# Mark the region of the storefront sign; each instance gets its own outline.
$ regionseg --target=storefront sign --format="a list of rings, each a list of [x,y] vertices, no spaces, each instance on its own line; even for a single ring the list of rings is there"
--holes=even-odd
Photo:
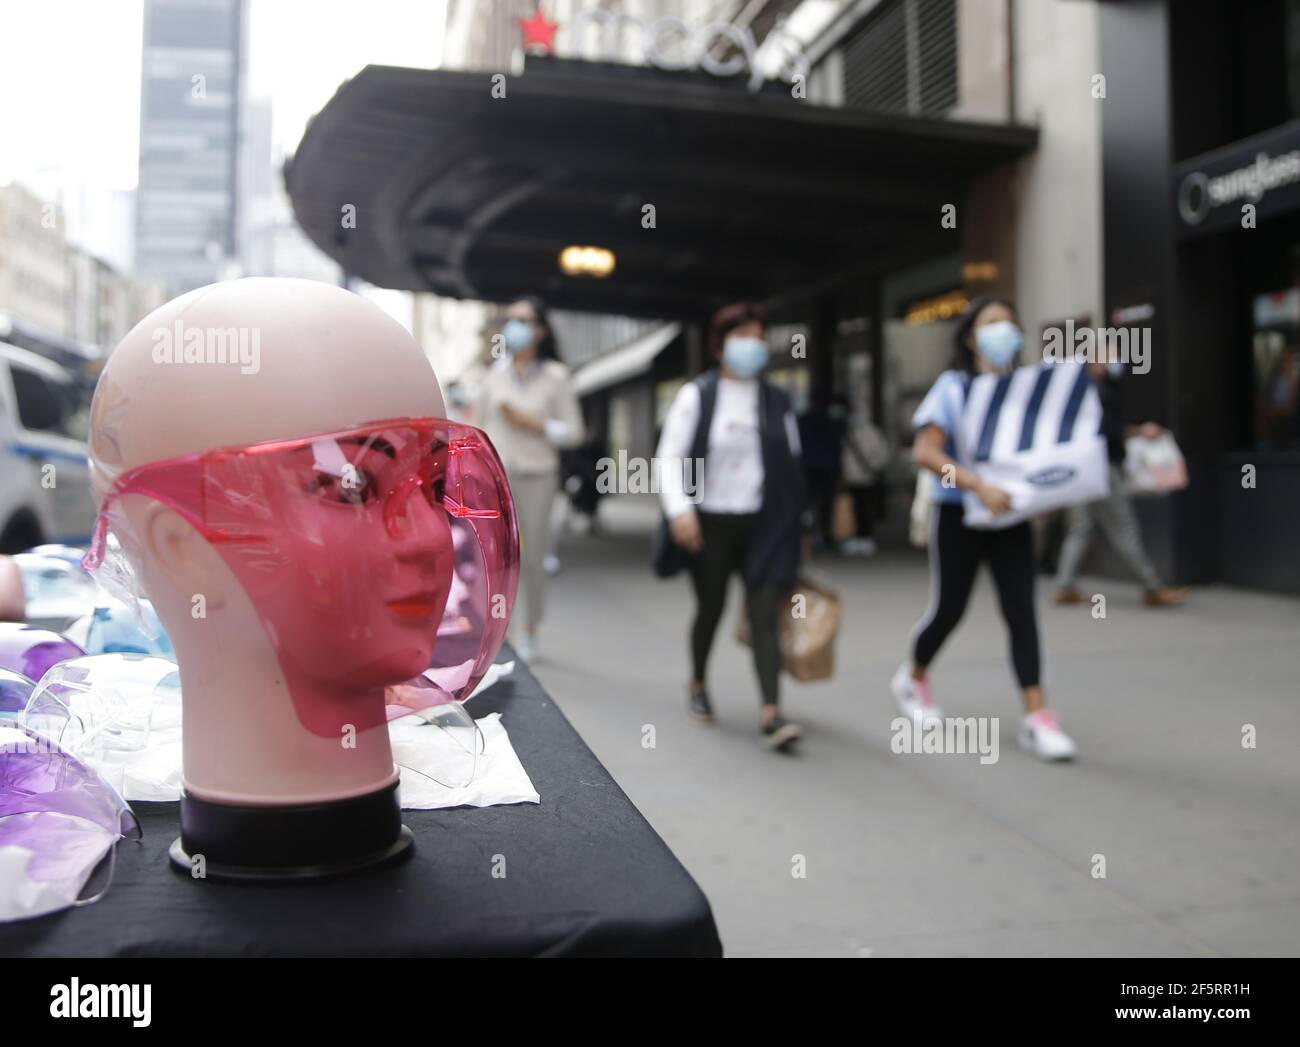
[[[1234,227],[1242,228],[1247,204],[1253,208],[1253,221],[1272,215],[1300,209],[1300,120],[1186,162],[1176,167],[1174,180],[1179,233],[1187,236]]]
[[[634,41],[635,54],[648,64],[665,71],[702,70],[714,76],[726,79],[747,72],[747,85],[750,92],[759,90],[766,78],[758,60],[759,45],[750,29],[725,22],[715,22],[696,27],[679,18],[667,17],[648,22],[636,16],[590,8],[580,12],[571,25],[571,40],[582,41],[593,26],[597,29],[605,58],[615,62],[626,56],[619,51],[619,41],[627,36]],[[555,35],[560,26],[546,18],[539,8],[530,18],[519,20],[524,50],[535,49],[551,55],[555,55]],[[774,31],[772,36],[785,50],[779,75],[791,83],[807,75],[807,62],[794,44]],[[719,44],[728,45],[734,50],[724,58],[713,53]]]

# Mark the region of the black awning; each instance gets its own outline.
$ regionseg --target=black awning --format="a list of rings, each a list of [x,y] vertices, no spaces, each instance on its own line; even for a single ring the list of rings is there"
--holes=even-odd
[[[959,202],[971,177],[1034,148],[1037,132],[1029,128],[833,109],[790,98],[787,89],[749,95],[725,82],[634,67],[532,58],[524,75],[506,78],[506,98],[492,97],[492,73],[435,71],[369,66],[344,85],[310,124],[285,175],[296,216],[312,240],[350,273],[380,286],[499,301],[534,292],[561,308],[672,318],[695,317],[727,300],[770,297],[866,265],[884,273],[905,260],[957,250],[961,231],[941,228],[941,208]],[[557,255],[570,244],[608,247],[618,258],[614,274],[604,279],[562,275]],[[654,205],[655,228],[643,228],[643,206]],[[347,204],[355,208],[355,228],[344,221]]]

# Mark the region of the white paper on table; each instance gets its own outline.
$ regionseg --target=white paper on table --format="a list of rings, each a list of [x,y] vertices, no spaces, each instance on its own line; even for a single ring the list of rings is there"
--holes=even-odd
[[[439,777],[438,756],[444,749],[431,732],[440,731],[417,716],[404,717],[389,723],[394,759],[401,771],[400,797],[402,809],[430,809],[463,806],[481,807],[519,803],[540,803],[540,798],[514,750],[499,713],[492,713],[476,721],[483,735],[484,751],[477,759],[473,780],[464,788],[450,788],[428,776]]]

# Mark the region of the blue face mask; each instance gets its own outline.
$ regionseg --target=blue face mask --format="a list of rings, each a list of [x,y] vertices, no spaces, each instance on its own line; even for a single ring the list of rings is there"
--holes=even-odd
[[[509,319],[502,329],[502,333],[507,351],[510,355],[514,355],[529,348],[533,344],[534,336],[533,325],[520,319]]]
[[[1015,361],[1023,346],[1023,335],[1018,326],[1010,321],[1000,321],[979,327],[975,331],[976,343],[981,356],[992,367],[999,370],[1008,367]]]
[[[770,357],[770,348],[763,338],[740,336],[728,338],[724,344],[723,358],[728,369],[740,378],[751,378],[759,374],[766,366]]]

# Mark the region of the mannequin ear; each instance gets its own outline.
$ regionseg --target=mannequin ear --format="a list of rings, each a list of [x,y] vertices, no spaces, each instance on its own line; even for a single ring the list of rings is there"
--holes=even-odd
[[[192,599],[201,595],[207,609],[218,609],[224,606],[224,593],[215,575],[208,567],[207,560],[213,553],[204,538],[176,513],[164,505],[154,503],[145,508],[144,531],[144,545],[155,565],[171,582],[176,591]]]

